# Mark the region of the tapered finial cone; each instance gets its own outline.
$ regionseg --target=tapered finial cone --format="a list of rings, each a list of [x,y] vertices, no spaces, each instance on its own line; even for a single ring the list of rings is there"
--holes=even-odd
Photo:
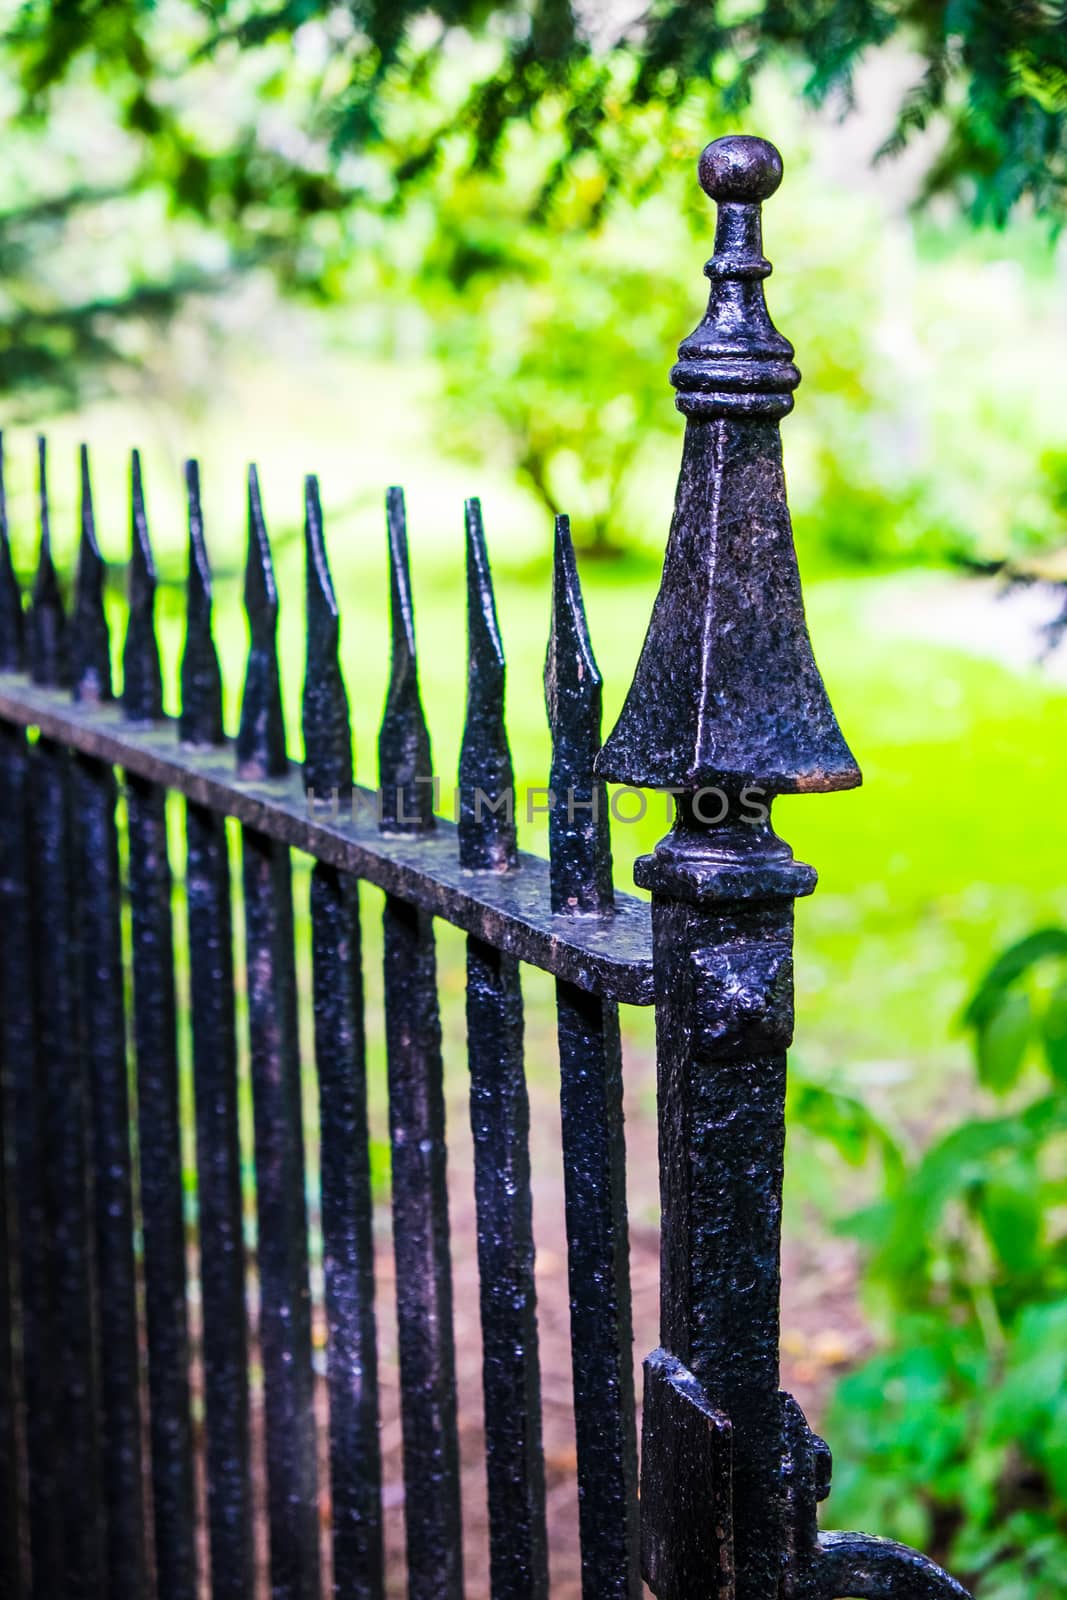
[[[762,282],[772,269],[762,255],[760,203],[778,187],[782,159],[764,140],[734,136],[710,144],[700,158],[700,182],[719,207],[715,252],[705,270],[712,283],[708,311],[697,329],[682,344],[671,377],[688,424],[661,586],[625,708],[595,763],[598,776],[611,781],[692,793],[708,785],[734,792],[756,784],[768,794],[828,791],[855,787],[861,775],[839,729],[813,656],[806,624],[783,473],[778,420],[790,410],[799,375],[792,363],[793,347],[775,329],[765,306]]]

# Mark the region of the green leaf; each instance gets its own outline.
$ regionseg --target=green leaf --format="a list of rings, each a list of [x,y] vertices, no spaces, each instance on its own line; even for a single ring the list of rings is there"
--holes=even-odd
[[[847,1163],[859,1167],[873,1155],[878,1155],[883,1163],[887,1184],[892,1185],[902,1171],[903,1159],[898,1146],[890,1133],[859,1099],[827,1088],[794,1072],[790,1079],[788,1095],[788,1115],[790,1124],[801,1126],[811,1135],[826,1140]]]
[[[1067,981],[1063,981],[1052,994],[1042,1020],[1042,1032],[1045,1055],[1051,1072],[1057,1083],[1067,1089]]]
[[[1037,1170],[1032,1163],[1020,1160],[1004,1167],[983,1187],[979,1201],[979,1210],[986,1233],[996,1256],[1008,1273],[1021,1276],[1039,1269],[1043,1260],[1042,1243],[1043,1194]]]
[[[995,1004],[978,1025],[976,1044],[978,1074],[981,1082],[996,1093],[1004,1093],[1016,1084],[1021,1070],[1031,1032],[1031,1005],[1029,995],[1023,990],[1010,990],[999,995]]]
[[[1027,972],[1042,961],[1053,957],[1067,958],[1067,928],[1050,927],[1038,930],[1010,946],[999,955],[983,978],[964,1011],[962,1020],[965,1026],[980,1028],[997,1009],[1005,993]]]

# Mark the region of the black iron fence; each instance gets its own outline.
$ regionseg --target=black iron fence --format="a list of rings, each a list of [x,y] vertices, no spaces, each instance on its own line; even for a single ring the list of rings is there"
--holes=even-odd
[[[255,1592],[247,1265],[243,1241],[232,900],[226,818],[239,822],[258,1243],[255,1267],[264,1402],[270,1589],[277,1600],[321,1595],[319,1475],[290,851],[309,853],[327,1361],[330,1561],[335,1596],[366,1600],[385,1592],[358,882],[384,889],[384,982],[408,1586],[412,1600],[455,1600],[464,1590],[443,1087],[433,919],[464,930],[492,1592],[496,1600],[546,1595],[548,1566],[520,964],[538,965],[556,978],[582,1583],[585,1600],[637,1596],[643,1577],[660,1600],[962,1596],[959,1586],[916,1552],[862,1535],[817,1533],[816,1504],[829,1490],[829,1452],[778,1385],[779,1246],[786,1048],[792,1033],[792,901],[816,882],[769,826],[774,795],[850,787],[860,776],[834,720],[808,643],[785,497],[778,429],[800,377],[764,306],[759,204],[780,182],[779,156],[762,141],[732,137],[707,148],[700,181],[720,206],[708,312],[671,373],[687,435],[661,589],[623,716],[600,751],[601,696],[566,519],[558,519],[545,692],[553,740],[549,862],[518,851],[504,701],[504,664],[478,502],[466,505],[469,678],[456,822],[436,816],[430,740],[420,698],[403,495],[387,495],[393,661],[374,793],[354,787],[347,698],[338,663],[338,620],[315,479],[306,484],[307,639],[302,768],[288,760],[276,651],[277,589],[254,469],[249,476],[246,600],[251,642],[237,739],[225,737],[197,469],[188,465],[189,565],[180,716],[165,717],[154,613],[156,582],[136,453],[122,693],[114,694],[87,459],[82,452],[82,525],[73,607],[65,617],[50,546],[44,448],[40,456],[40,559],[28,609],[18,592],[0,499],[0,979],[5,1171],[0,1296],[0,1591],[4,1596],[244,1600]],[[641,1493],[638,1497],[618,1006],[656,1004],[661,1192],[661,1347],[646,1360]],[[204,1438],[193,1432],[168,793],[183,796],[202,1333]],[[636,871],[652,905],[613,890],[605,780],[673,791],[675,828]],[[200,1454],[207,1494],[207,1556],[200,1562],[193,1472]]]

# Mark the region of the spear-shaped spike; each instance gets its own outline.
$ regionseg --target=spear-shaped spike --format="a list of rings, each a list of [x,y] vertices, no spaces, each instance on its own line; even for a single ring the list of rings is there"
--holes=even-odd
[[[113,698],[111,675],[110,643],[104,605],[105,566],[96,537],[88,452],[86,444],[81,444],[80,451],[81,501],[79,550],[71,633],[72,691],[75,700],[91,703],[107,702]]]
[[[391,583],[392,656],[390,681],[379,739],[379,765],[381,792],[381,827],[388,832],[424,831],[436,825],[433,811],[434,789],[430,741],[419,691],[403,490],[394,486],[387,491],[387,521]]]
[[[681,469],[661,585],[638,666],[621,715],[597,762],[598,775],[613,781],[696,794],[706,787],[737,795],[750,786],[768,795],[848,789],[861,781],[855,762],[842,737],[812,653],[805,618],[785,490],[778,420],[790,411],[800,375],[792,361],[793,348],[770,321],[762,285],[772,268],[762,255],[761,203],[775,191],[783,175],[780,155],[764,140],[731,135],[710,144],[700,158],[700,183],[719,204],[714,255],[705,268],[711,287],[707,313],[683,344],[670,377],[687,422]]]
[[[304,782],[307,793],[327,798],[335,790],[342,798],[351,793],[353,770],[349,704],[339,661],[339,611],[326,554],[318,480],[313,474],[305,478],[305,512],[307,635],[306,672],[302,706],[305,753]]]
[[[503,871],[514,865],[516,854],[513,771],[504,715],[505,664],[497,619],[479,499],[471,498],[465,504],[468,623],[468,681],[465,725],[459,765],[460,809],[458,832],[460,864],[470,870]]]
[[[188,516],[188,571],[186,597],[186,636],[181,668],[181,709],[179,721],[179,735],[182,742],[194,746],[216,746],[224,741],[221,672],[212,632],[212,581],[204,534],[200,494],[199,465],[194,459],[185,463]]]
[[[25,661],[25,633],[22,595],[14,569],[10,544],[4,477],[3,435],[0,431],[0,671],[21,671]]]
[[[567,515],[556,516],[551,627],[544,674],[545,697],[552,737],[550,786],[555,799],[549,826],[552,909],[557,913],[602,914],[613,908],[612,864],[607,796],[604,784],[594,777],[594,759],[600,746],[602,680],[592,649]]]
[[[131,456],[131,553],[128,574],[128,595],[129,613],[123,653],[123,709],[128,720],[155,721],[163,717],[162,675],[158,644],[155,631],[155,597],[157,577],[150,541],[144,501],[140,453],[133,449]]]
[[[245,578],[245,605],[249,623],[250,643],[237,745],[238,775],[245,778],[262,779],[284,775],[288,769],[277,647],[278,596],[273,565],[261,503],[257,470],[253,464],[248,471],[248,554]]]
[[[47,484],[47,447],[45,437],[38,436],[38,480],[40,527],[39,560],[32,593],[30,620],[31,675],[36,683],[50,687],[62,686],[68,679],[68,666],[65,613],[52,555]]]

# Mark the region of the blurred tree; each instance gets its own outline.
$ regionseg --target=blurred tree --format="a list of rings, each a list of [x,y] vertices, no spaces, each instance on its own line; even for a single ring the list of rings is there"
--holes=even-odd
[[[633,134],[647,111],[684,119],[697,96],[707,117],[737,116],[765,65],[799,63],[809,98],[851,106],[853,70],[870,51],[896,39],[917,57],[917,81],[900,105],[883,149],[893,153],[931,123],[939,130],[919,197],[951,189],[975,216],[1002,221],[1021,200],[1059,221],[1067,198],[1067,10],[1059,0],[656,0],[648,8],[594,7],[567,0],[497,3],[492,0],[274,0],[28,0],[12,8],[3,40],[6,134],[41,143],[62,99],[74,119],[103,102],[110,132],[107,188],[162,204],[165,217],[186,219],[194,233],[164,265],[131,261],[100,287],[61,270],[65,247],[82,223],[121,236],[130,225],[125,214],[102,213],[93,140],[69,139],[65,163],[17,163],[0,200],[0,264],[8,267],[0,309],[0,384],[67,387],[95,366],[137,349],[121,327],[169,313],[189,293],[264,262],[285,288],[330,296],[353,249],[353,217],[398,207],[446,158],[453,171],[491,170],[508,152],[513,131],[533,124],[549,130],[540,180],[529,196],[529,221],[546,221],[576,168],[596,174],[587,222],[603,214],[616,193],[643,193],[659,178]],[[41,270],[43,233],[51,241],[49,268]]]

